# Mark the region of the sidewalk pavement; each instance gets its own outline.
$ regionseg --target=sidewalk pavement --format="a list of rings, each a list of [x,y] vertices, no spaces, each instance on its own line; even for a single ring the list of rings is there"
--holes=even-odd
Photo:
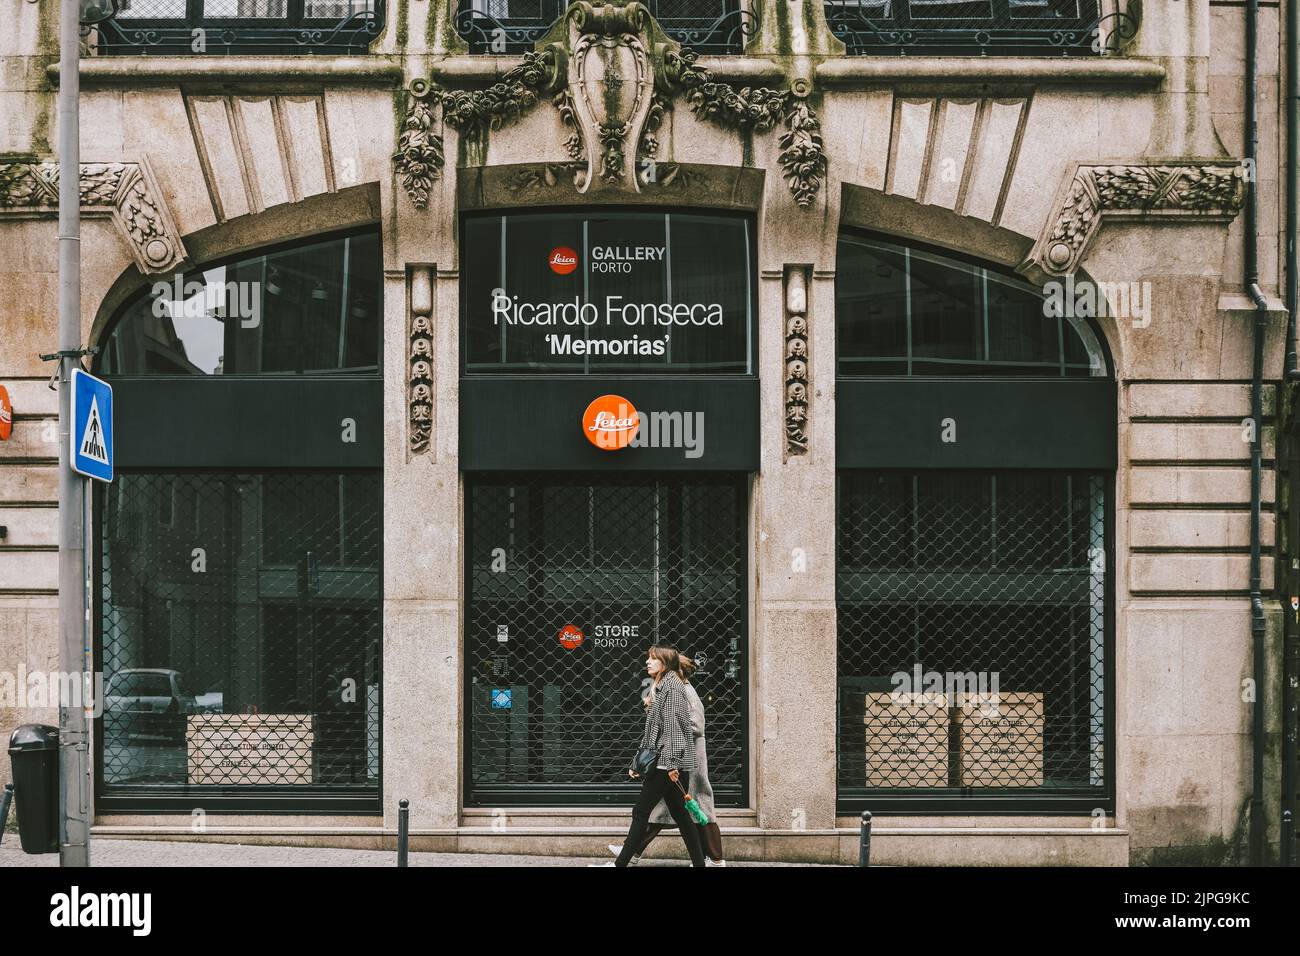
[[[396,851],[305,847],[285,847],[224,843],[97,839],[91,843],[91,865],[99,867],[134,866],[157,867],[396,867]],[[601,858],[562,857],[489,854],[410,852],[408,865],[427,867],[569,867],[608,862],[613,856]],[[21,851],[17,833],[6,833],[0,845],[0,868],[27,866],[58,867],[58,854],[28,855]],[[686,866],[685,860],[644,860],[641,866]],[[760,863],[747,862],[730,862],[727,866],[774,867],[813,864]]]

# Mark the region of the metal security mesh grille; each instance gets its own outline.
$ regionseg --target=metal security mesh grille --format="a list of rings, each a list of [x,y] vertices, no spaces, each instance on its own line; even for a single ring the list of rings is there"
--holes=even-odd
[[[840,799],[875,795],[1101,790],[1106,779],[1106,573],[1107,569],[1106,480],[1098,474],[1055,472],[940,472],[844,471],[838,477],[837,581],[839,702],[838,773]]]
[[[101,567],[100,662],[104,679],[104,713],[99,725],[101,782],[114,793],[171,788],[289,788],[296,794],[314,791],[378,794],[380,767],[380,477],[378,472],[245,474],[123,474],[100,493],[99,518]]]
[[[362,53],[378,34],[385,20],[384,0],[123,0],[116,16],[96,26],[94,48],[96,53],[116,55],[175,55],[253,53],[271,54],[336,53]]]
[[[1007,55],[1037,53],[1093,55],[1103,51],[1112,52],[1136,33],[1137,19],[1127,3],[1099,5],[1098,0],[825,0],[826,17],[831,30],[844,41],[850,54],[946,53],[964,55]]]
[[[701,665],[693,681],[705,705],[710,778],[719,803],[736,806],[743,797],[746,713],[746,645],[744,529],[745,477],[559,477],[532,478],[500,475],[467,478],[466,505],[469,527],[467,647],[469,712],[470,800],[480,805],[521,801],[631,802],[635,789],[625,774],[644,724],[645,650],[654,641],[671,643]]]
[[[569,0],[458,0],[456,30],[469,42],[471,53],[516,54],[531,50],[569,6]],[[644,0],[644,4],[667,36],[700,52],[720,54],[740,53],[746,41],[757,32],[759,25],[756,4],[745,5],[738,0]]]

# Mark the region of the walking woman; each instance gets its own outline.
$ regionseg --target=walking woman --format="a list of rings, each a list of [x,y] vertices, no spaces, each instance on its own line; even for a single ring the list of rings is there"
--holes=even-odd
[[[646,669],[653,681],[653,700],[647,713],[643,734],[629,776],[642,779],[641,791],[633,808],[630,828],[615,866],[626,867],[636,850],[643,844],[650,816],[661,799],[678,826],[693,866],[706,866],[699,831],[686,807],[683,792],[686,783],[678,784],[684,774],[688,779],[695,766],[696,754],[689,702],[679,671],[679,655],[675,649],[664,645],[652,645],[647,654]]]
[[[723,855],[720,830],[716,821],[713,793],[708,776],[707,752],[705,742],[705,713],[703,703],[691,682],[696,670],[696,662],[684,655],[679,655],[679,671],[690,707],[692,726],[696,752],[695,768],[690,774],[688,791],[711,821],[703,826],[696,825],[701,837],[707,866],[725,866]],[[636,865],[648,846],[663,829],[676,825],[665,802],[661,800],[651,815],[644,839],[631,858],[630,865]],[[622,846],[611,844],[609,848],[616,856],[621,852]]]

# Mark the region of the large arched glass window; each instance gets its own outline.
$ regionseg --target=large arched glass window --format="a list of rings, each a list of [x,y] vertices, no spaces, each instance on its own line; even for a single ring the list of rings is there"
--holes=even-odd
[[[837,267],[837,447],[838,795],[841,812],[894,809],[898,812],[1089,811],[1112,801],[1110,682],[1112,491],[1115,460],[1115,391],[1103,345],[1086,319],[1061,317],[1033,286],[993,268],[867,236],[841,239]]]
[[[366,233],[297,245],[210,266],[188,275],[159,281],[126,308],[103,344],[100,370],[109,375],[223,375],[377,373],[380,342],[380,271],[378,235]]]
[[[97,368],[115,387],[118,474],[112,485],[96,489],[97,665],[105,680],[105,708],[96,731],[97,800],[104,811],[221,810],[283,812],[378,812],[380,772],[382,423],[380,249],[378,233],[370,230],[255,252],[155,284],[121,309],[103,339]]]
[[[1042,292],[1005,274],[930,252],[878,240],[846,238],[839,245],[837,281],[837,325],[838,375],[897,375],[1106,376],[1108,366],[1096,335],[1084,318],[1047,313],[1065,311],[1045,309]]]

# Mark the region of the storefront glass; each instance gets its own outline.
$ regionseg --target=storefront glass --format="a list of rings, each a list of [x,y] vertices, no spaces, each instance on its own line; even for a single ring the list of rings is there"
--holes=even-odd
[[[377,812],[381,774],[381,477],[378,440],[380,303],[379,238],[370,231],[270,250],[199,270],[163,288],[146,289],[110,326],[98,368],[116,387],[119,472],[114,483],[95,490],[97,668],[104,674],[105,706],[96,728],[97,804],[107,811],[195,809],[285,812]]]
[[[850,235],[840,241],[837,274],[837,343],[840,399],[869,386],[882,407],[923,403],[927,415],[894,414],[890,441],[880,440],[880,422],[844,422],[846,401],[837,410],[841,469],[837,472],[838,788],[840,808],[955,813],[1013,809],[1072,810],[1109,805],[1111,781],[1109,659],[1114,424],[1092,440],[1113,387],[1099,338],[1086,319],[1055,315],[1037,290],[1012,277],[933,252]],[[1050,407],[1061,435],[1088,424],[1089,441],[1076,443],[1022,429],[1025,406]],[[869,417],[873,409],[858,402],[853,414]]]
[[[1073,315],[1045,315],[1041,293],[1018,279],[927,251],[856,237],[840,241],[836,291],[838,375],[890,375],[1105,376],[1107,367],[1101,347],[1086,320]]]
[[[163,787],[292,787],[297,789],[377,791],[379,766],[379,609],[380,482],[375,474],[123,474],[104,493],[101,514],[103,672],[106,694],[101,756],[103,784]]]
[[[103,374],[182,375],[315,374],[374,374],[378,368],[377,312],[380,275],[378,236],[368,234],[307,243],[209,267],[177,280],[156,282],[149,293],[132,304],[106,339],[100,365]]]
[[[840,717],[839,787],[842,795],[877,789],[933,794],[945,790],[1071,790],[1099,788],[1105,779],[1106,481],[1103,475],[1051,472],[840,472],[838,482],[837,588],[838,600]]]
[[[592,373],[746,374],[752,372],[753,258],[751,227],[748,218],[687,213],[570,212],[474,216],[464,221],[462,257],[466,263],[463,301],[465,373]]]
[[[469,538],[466,639],[470,764],[467,798],[473,803],[626,802],[633,788],[625,772],[642,730],[645,648],[657,641],[672,643],[700,665],[693,681],[705,705],[710,779],[719,805],[739,805],[744,791],[746,618],[744,537],[746,489],[744,476],[645,475],[581,477],[557,475],[544,476],[481,475],[466,480],[466,514]]]

